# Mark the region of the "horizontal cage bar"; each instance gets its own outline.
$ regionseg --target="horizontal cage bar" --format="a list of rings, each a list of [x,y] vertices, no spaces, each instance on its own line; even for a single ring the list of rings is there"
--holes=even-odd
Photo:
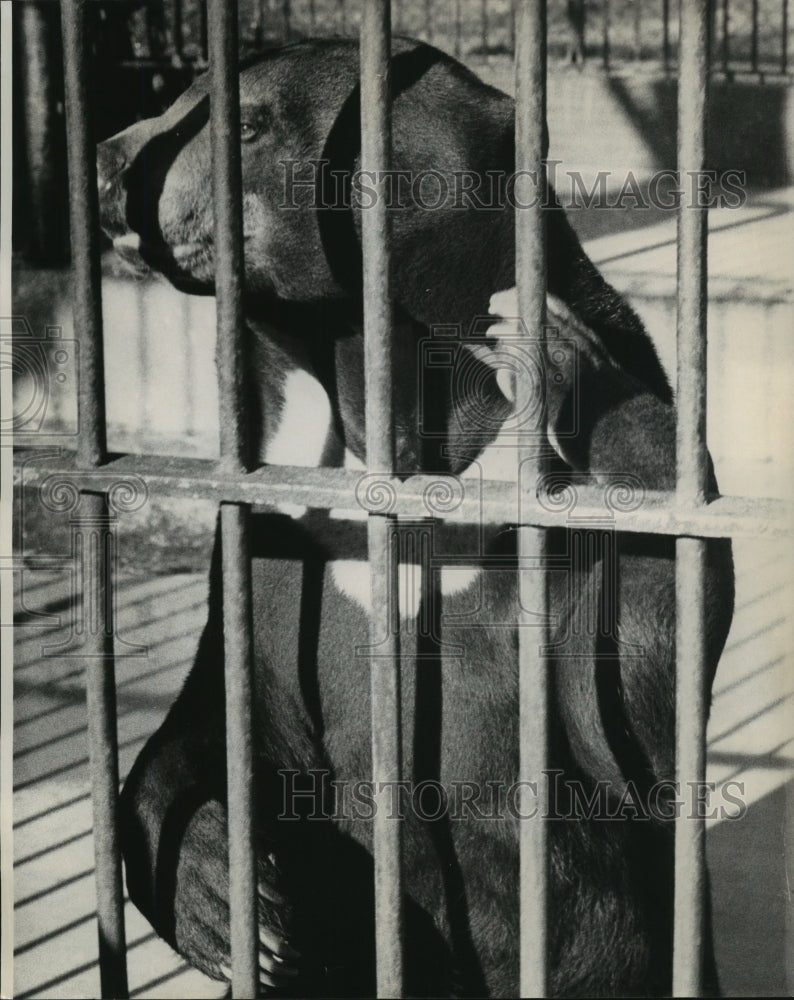
[[[26,487],[40,486],[51,476],[62,475],[79,485],[89,475],[92,490],[111,490],[131,475],[143,480],[152,495],[246,503],[257,506],[296,505],[337,511],[354,517],[380,510],[384,494],[368,488],[372,481],[359,471],[331,468],[265,466],[248,473],[229,473],[212,460],[130,455],[119,456],[97,469],[85,473],[75,463],[73,453],[44,453],[28,450],[15,452],[15,466]],[[622,509],[619,500],[610,508],[605,502],[605,487],[596,485],[576,485],[574,502],[562,506],[559,494],[547,490],[531,510],[523,510],[523,522],[540,527],[585,527],[593,520],[602,526],[606,517],[618,531],[703,537],[775,537],[787,534],[791,526],[788,505],[775,498],[720,496],[699,507],[678,502],[674,493],[647,491],[636,509]],[[445,516],[432,506],[436,491],[453,490],[460,494],[460,502],[449,518],[461,523],[486,524],[518,523],[516,483],[425,475],[401,479],[378,476],[377,483],[384,484],[391,515],[410,517]]]

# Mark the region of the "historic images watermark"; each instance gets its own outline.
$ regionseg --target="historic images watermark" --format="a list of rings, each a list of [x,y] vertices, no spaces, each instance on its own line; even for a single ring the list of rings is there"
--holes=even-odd
[[[283,172],[281,210],[302,209],[348,210],[372,208],[382,197],[391,210],[452,211],[519,209],[552,208],[562,203],[568,209],[678,210],[681,206],[709,208],[740,208],[747,202],[746,173],[740,170],[703,170],[679,172],[672,168],[659,169],[647,176],[631,170],[620,172],[601,170],[588,174],[575,170],[559,170],[562,161],[546,160],[546,175],[537,170],[489,171],[424,169],[418,171],[395,169],[382,171],[335,169],[328,159],[287,160],[278,161]]]
[[[456,780],[443,783],[437,780],[375,782],[371,780],[334,780],[328,770],[318,769],[305,773],[291,769],[280,770],[281,806],[278,820],[370,821],[384,808],[390,818],[404,820],[411,817],[424,822],[451,821],[459,822],[545,819],[555,821],[670,821],[680,817],[702,820],[734,820],[743,818],[747,810],[744,782],[732,780],[718,786],[714,782],[661,780],[643,787],[631,778],[620,784],[603,781],[588,783],[566,777],[564,770],[544,769],[541,782],[495,780],[483,782]]]

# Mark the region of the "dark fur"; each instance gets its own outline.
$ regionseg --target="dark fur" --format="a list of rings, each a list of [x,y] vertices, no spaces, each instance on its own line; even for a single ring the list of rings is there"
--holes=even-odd
[[[368,638],[365,612],[333,584],[329,559],[365,557],[364,526],[340,524],[315,511],[298,522],[273,513],[256,515],[253,563],[260,858],[260,877],[281,900],[261,903],[261,920],[296,943],[304,957],[297,995],[368,995],[374,992],[371,831],[366,821],[277,822],[282,800],[281,768],[355,781],[370,776],[369,660],[353,653]],[[279,210],[282,159],[327,159],[329,171],[355,168],[359,149],[358,50],[352,42],[307,42],[268,53],[241,73],[243,113],[263,129],[256,140],[243,146],[244,190],[262,197],[245,203],[247,316],[252,333],[252,437],[263,454],[262,427],[279,406],[279,373],[298,364],[317,374],[332,402],[337,440],[326,458],[337,462],[343,445],[364,458],[359,217],[356,211]],[[208,621],[185,689],[134,765],[122,797],[123,841],[130,895],[164,938],[213,976],[228,956],[223,665],[219,553],[215,544]],[[669,539],[620,536],[616,589],[619,643],[604,637],[585,662],[554,654],[551,765],[590,788],[600,779],[614,781],[613,796],[632,782],[642,798],[653,780],[673,777],[674,625],[673,544]],[[561,995],[656,995],[670,990],[672,831],[667,823],[580,820],[551,822],[551,907],[552,991]],[[502,558],[484,572],[474,628],[447,623],[434,638],[403,637],[405,775],[417,780],[513,782],[518,772],[515,531],[506,526],[483,532],[483,556]],[[430,392],[441,418],[456,408],[444,449],[417,433],[417,345],[431,323],[467,325],[487,310],[491,293],[514,284],[514,218],[511,210],[424,212],[412,205],[394,213],[394,282],[398,327],[395,358],[399,471],[461,471],[481,450],[469,442],[479,404],[506,413],[505,401],[487,370],[474,397],[451,398],[441,381]],[[408,991],[416,995],[516,995],[518,987],[517,822],[509,819],[425,822],[405,822]],[[558,470],[598,473],[601,483],[629,471],[655,490],[673,486],[674,422],[670,388],[636,314],[593,268],[560,208],[547,211],[549,287],[593,333],[568,332],[580,351],[580,435],[564,444]],[[139,124],[99,147],[103,225],[113,235],[132,229],[144,236],[143,256],[186,291],[212,292],[210,159],[205,81],[200,80],[161,118]],[[513,165],[513,103],[436,49],[398,39],[394,59],[394,164],[396,168],[511,172]],[[714,672],[733,608],[730,546],[717,541],[709,546],[709,662]],[[559,641],[583,591],[567,588],[572,574],[551,573],[552,641]],[[551,426],[564,422],[574,374],[564,369],[562,382],[548,381]],[[474,553],[472,532],[438,525],[438,551]],[[168,249],[191,240],[204,242],[207,253],[180,267]],[[472,589],[442,601],[446,620],[477,605]],[[574,535],[552,531],[549,552],[564,561]],[[601,574],[600,562],[584,562],[579,577]],[[569,792],[563,780],[555,804],[563,813]],[[623,655],[631,642],[645,651],[639,659]],[[461,658],[446,655],[444,643],[460,645]]]

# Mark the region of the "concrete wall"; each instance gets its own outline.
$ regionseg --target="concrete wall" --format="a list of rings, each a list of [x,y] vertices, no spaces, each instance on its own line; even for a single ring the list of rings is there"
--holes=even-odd
[[[655,170],[675,167],[676,107],[676,80],[657,73],[639,71],[607,75],[595,68],[549,66],[547,99],[551,158],[563,160],[563,169],[579,169],[587,176],[604,169],[622,173],[630,169],[643,179]],[[749,185],[754,188],[785,186],[794,182],[794,87],[780,78],[767,82],[715,79],[710,86],[709,166],[719,171],[734,169],[747,171]],[[484,80],[512,94],[514,89],[512,64],[505,59],[495,59],[471,66]]]

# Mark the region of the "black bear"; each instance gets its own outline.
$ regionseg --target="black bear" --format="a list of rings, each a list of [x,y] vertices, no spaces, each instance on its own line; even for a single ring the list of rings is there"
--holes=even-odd
[[[674,681],[674,547],[672,538],[606,533],[609,556],[583,531],[553,530],[547,538],[552,699],[549,782],[542,797],[551,839],[549,937],[553,995],[659,995],[671,990]],[[371,771],[365,526],[324,510],[257,511],[254,521],[255,730],[262,988],[298,995],[373,995],[374,967],[371,812],[365,786]],[[516,529],[513,524],[466,529],[451,515],[405,528],[401,586],[404,766],[408,789],[404,822],[407,991],[412,995],[516,995],[518,988],[518,828],[514,789],[518,769]],[[359,51],[352,40],[305,41],[266,52],[240,71],[251,442],[259,461],[360,466],[365,460],[360,222],[366,191],[355,189],[360,155]],[[394,369],[397,472],[453,473],[469,483],[514,476],[511,385],[499,358],[511,324],[482,327],[494,294],[515,285],[514,208],[508,192],[514,169],[514,102],[434,47],[399,37],[392,49]],[[209,618],[184,690],[134,766],[122,792],[122,838],[130,896],[164,938],[209,975],[228,978],[229,952],[220,544],[217,538],[211,571]],[[554,474],[573,489],[583,477],[608,489],[630,480],[636,492],[673,487],[675,432],[671,389],[638,317],[592,266],[550,189],[546,211],[549,312],[560,336],[546,348],[547,445]],[[187,293],[212,294],[214,269],[208,82],[200,77],[168,111],[101,144],[97,151],[102,223],[121,251],[134,251]],[[730,544],[720,539],[708,545],[708,654],[712,675],[731,621],[733,590]],[[426,531],[439,585],[416,568]],[[571,624],[594,611],[602,624],[594,637]],[[441,809],[410,793],[421,786],[443,800]],[[442,362],[434,352],[439,326],[448,332]],[[508,316],[512,307],[498,296],[493,308]]]

